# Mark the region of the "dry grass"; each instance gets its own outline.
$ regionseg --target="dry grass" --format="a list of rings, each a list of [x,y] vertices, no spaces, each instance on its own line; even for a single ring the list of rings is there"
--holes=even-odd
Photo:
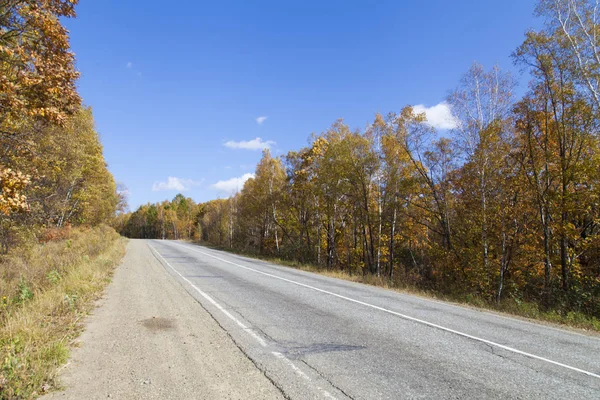
[[[124,255],[125,241],[110,227],[103,226],[93,229],[74,229],[66,238],[31,247],[26,251],[14,251],[0,261],[0,294],[2,298],[0,311],[0,399],[25,399],[32,398],[57,386],[56,377],[58,368],[68,360],[70,342],[81,332],[81,319],[85,316],[110,280],[115,266]]]

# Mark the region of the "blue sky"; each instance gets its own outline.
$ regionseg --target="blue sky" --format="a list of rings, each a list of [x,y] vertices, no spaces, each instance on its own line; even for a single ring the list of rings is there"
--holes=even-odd
[[[228,196],[228,191],[252,172],[261,155],[260,148],[269,146],[276,156],[308,145],[311,132],[322,132],[340,117],[353,128],[363,128],[379,112],[398,111],[407,104],[429,107],[438,105],[475,60],[488,68],[495,64],[519,74],[509,55],[523,40],[525,31],[540,24],[533,16],[535,0],[387,1],[203,1],[181,0],[174,3],[152,0],[82,0],[78,8],[78,18],[66,22],[82,76],[78,86],[86,104],[92,107],[104,147],[106,160],[116,180],[128,186],[130,207],[174,197],[179,191],[199,202]],[[527,82],[521,83],[519,91],[524,92]]]

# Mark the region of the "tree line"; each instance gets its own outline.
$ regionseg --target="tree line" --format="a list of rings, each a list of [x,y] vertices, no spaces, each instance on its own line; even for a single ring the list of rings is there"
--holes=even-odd
[[[0,3],[0,252],[5,253],[12,247],[17,246],[33,238],[40,239],[49,228],[61,228],[67,225],[84,224],[94,225],[111,220],[124,199],[117,193],[115,181],[107,168],[98,134],[95,128],[91,109],[83,105],[75,87],[79,74],[74,67],[75,57],[70,48],[68,33],[60,19],[75,17],[76,0],[8,0]]]
[[[120,230],[129,237],[184,239],[197,239],[222,247],[313,264],[323,268],[377,276],[441,292],[468,294],[498,303],[505,299],[535,302],[546,308],[580,312],[600,318],[600,149],[599,145],[600,63],[596,2],[572,0],[541,0],[535,12],[546,21],[542,30],[528,32],[523,43],[513,53],[514,62],[532,76],[526,95],[515,99],[513,77],[496,67],[486,70],[476,62],[446,98],[457,126],[449,132],[438,131],[410,106],[386,115],[378,114],[365,129],[353,130],[340,119],[322,134],[312,136],[312,145],[275,158],[266,149],[254,175],[235,196],[199,204],[180,195],[170,202],[145,205],[121,220]]]

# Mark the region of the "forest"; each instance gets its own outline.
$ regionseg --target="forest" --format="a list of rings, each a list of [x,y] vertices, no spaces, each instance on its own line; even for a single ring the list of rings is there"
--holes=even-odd
[[[5,254],[11,249],[24,243],[40,240],[50,228],[60,229],[66,226],[93,225],[111,221],[118,207],[124,200],[117,192],[114,178],[108,170],[103,155],[103,149],[95,127],[91,108],[84,106],[76,88],[79,75],[75,68],[75,56],[70,50],[68,33],[60,19],[74,17],[77,1],[67,0],[31,1],[11,0],[0,4],[0,152],[0,253]]]
[[[516,77],[497,67],[487,69],[475,62],[446,97],[458,127],[443,133],[429,125],[425,116],[409,106],[385,115],[378,114],[364,129],[352,129],[340,119],[324,132],[311,135],[311,145],[275,158],[266,149],[253,176],[235,196],[198,204],[180,194],[171,201],[146,205],[117,219],[117,229],[130,238],[193,239],[235,251],[309,264],[321,269],[382,278],[393,285],[415,287],[434,292],[477,298],[490,304],[529,302],[564,315],[573,312],[600,318],[600,133],[600,42],[597,35],[600,30],[595,1],[540,0],[535,11],[544,24],[541,30],[527,32],[523,43],[511,54],[514,62],[530,80],[523,96],[516,98]]]

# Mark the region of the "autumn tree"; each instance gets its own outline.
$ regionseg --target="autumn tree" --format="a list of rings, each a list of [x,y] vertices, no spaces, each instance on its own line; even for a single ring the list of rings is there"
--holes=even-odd
[[[468,72],[463,76],[460,86],[451,92],[447,99],[457,123],[457,144],[466,162],[472,164],[472,169],[477,178],[477,185],[469,185],[469,188],[476,189],[479,200],[478,211],[474,213],[475,222],[480,228],[480,239],[482,266],[485,271],[489,270],[489,220],[491,216],[489,210],[490,193],[492,189],[489,185],[490,175],[498,171],[497,161],[507,149],[503,147],[509,127],[509,115],[512,104],[512,89],[514,85],[513,81],[509,74],[503,73],[497,66],[486,72],[480,64],[474,63]]]
[[[545,27],[540,34],[550,39],[555,49],[555,54],[568,61],[563,66],[563,73],[572,84],[578,88],[580,93],[586,98],[587,102],[597,113],[600,109],[600,39],[598,35],[600,28],[600,18],[597,1],[587,0],[540,0],[536,8],[536,14],[545,19]]]
[[[450,177],[455,168],[454,150],[448,138],[435,138],[435,131],[426,122],[426,116],[422,114],[415,114],[412,107],[405,107],[399,114],[392,117],[396,139],[418,176],[419,191],[409,197],[410,204],[425,212],[428,216],[427,221],[423,221],[431,231],[438,234],[442,245],[447,250],[452,250],[453,246],[451,222],[451,206]]]
[[[553,277],[554,249],[558,247],[561,286],[564,292],[569,292],[574,274],[579,267],[580,256],[589,242],[588,224],[582,221],[594,221],[595,197],[590,196],[589,186],[593,181],[593,164],[598,152],[598,124],[592,62],[588,60],[584,66],[574,52],[582,51],[585,42],[589,45],[581,10],[585,2],[574,3],[557,1],[553,10],[547,2],[541,2],[539,10],[547,12],[554,10],[554,16],[544,31],[528,33],[525,41],[514,54],[516,62],[529,68],[533,77],[530,93],[519,105],[516,110],[519,120],[517,127],[522,143],[521,164],[535,196],[543,235],[546,303],[549,303]],[[570,22],[563,19],[565,12],[579,22],[581,30],[569,28]],[[565,38],[573,43],[566,46]]]
[[[23,122],[34,119],[60,124],[64,123],[70,113],[74,111],[80,102],[75,86],[75,82],[78,76],[74,66],[74,56],[69,47],[68,31],[61,25],[60,17],[75,17],[74,8],[78,0],[45,0],[41,1],[9,0],[0,3],[0,94],[0,140],[3,147],[10,147],[18,151],[27,151],[28,143],[24,142],[19,133],[23,127]],[[14,190],[22,191],[29,179],[26,175],[17,173],[4,164],[0,164],[0,169],[5,177],[1,182],[4,186],[0,187],[0,203],[11,203],[11,208],[4,208],[4,212],[11,211],[24,211],[27,207],[24,195]]]

